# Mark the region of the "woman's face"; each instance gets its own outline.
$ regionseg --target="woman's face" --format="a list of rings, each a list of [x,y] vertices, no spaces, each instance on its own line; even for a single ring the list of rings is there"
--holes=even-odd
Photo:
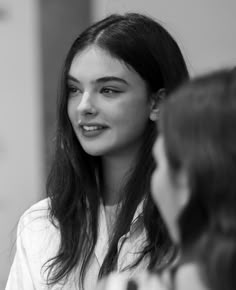
[[[143,79],[133,70],[117,59],[109,55],[106,51],[94,46],[90,46],[75,56],[70,68],[68,78],[68,115],[76,135],[83,149],[89,154],[95,156],[131,154],[139,147],[150,113],[150,107],[146,85]]]
[[[159,209],[169,231],[171,237],[175,242],[179,242],[179,238],[178,217],[181,211],[186,204],[187,203],[189,191],[187,182],[187,178],[186,174],[184,170],[182,170],[177,173],[173,173],[170,168],[168,160],[166,155],[164,139],[162,135],[159,135],[154,145],[153,150],[153,154],[157,165],[153,173],[151,181],[151,186],[152,196],[156,204]]]

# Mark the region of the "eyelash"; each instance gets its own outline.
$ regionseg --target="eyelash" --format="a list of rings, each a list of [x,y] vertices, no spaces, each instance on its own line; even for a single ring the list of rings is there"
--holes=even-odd
[[[106,96],[116,95],[117,94],[121,93],[121,91],[116,89],[104,87],[102,89],[101,87],[100,93]],[[75,95],[80,94],[83,92],[77,87],[72,85],[68,85],[67,88],[68,94],[71,95]]]
[[[79,93],[82,91],[80,89],[75,86],[69,85],[67,86],[67,90],[69,94],[74,94]]]
[[[108,95],[106,94],[110,95],[122,93],[120,92],[122,91],[114,89],[105,87],[103,88],[99,91],[103,94]]]

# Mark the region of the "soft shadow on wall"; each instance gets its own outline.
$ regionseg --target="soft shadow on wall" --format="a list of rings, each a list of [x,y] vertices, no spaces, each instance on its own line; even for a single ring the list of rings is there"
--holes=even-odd
[[[40,0],[40,22],[42,51],[42,71],[43,93],[43,117],[44,137],[45,141],[44,144],[45,172],[47,176],[51,163],[53,157],[56,120],[56,104],[60,86],[60,77],[64,59],[70,46],[76,37],[91,23],[90,10],[90,1],[74,0],[67,1],[63,0]]]

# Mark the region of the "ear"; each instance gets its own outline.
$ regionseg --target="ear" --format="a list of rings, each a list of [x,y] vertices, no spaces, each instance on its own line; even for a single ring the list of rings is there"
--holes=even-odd
[[[153,121],[157,121],[159,118],[159,107],[161,102],[165,99],[166,95],[166,90],[163,88],[161,88],[155,93],[151,96],[151,109],[149,118]]]

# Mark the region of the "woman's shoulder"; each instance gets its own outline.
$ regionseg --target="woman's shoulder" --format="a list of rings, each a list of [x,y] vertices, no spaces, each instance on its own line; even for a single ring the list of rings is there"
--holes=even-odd
[[[26,210],[26,214],[28,212],[33,212],[38,210],[49,211],[51,203],[50,204],[50,200],[49,198],[45,198],[41,200],[39,200],[39,201],[35,203],[30,207]]]
[[[20,219],[20,222],[24,222],[29,221],[36,219],[43,219],[45,220],[49,218],[50,214],[50,200],[47,198],[44,199],[39,201],[34,204],[26,210],[23,214]]]
[[[37,210],[49,210],[50,206],[50,200],[49,198],[46,198],[42,199],[33,204],[33,205],[26,210],[26,212],[29,212]]]
[[[46,199],[41,200],[34,204],[24,212],[19,221],[18,228],[18,234],[25,235],[29,234],[31,235],[35,235],[38,233],[43,234],[41,233],[53,231],[56,226],[56,224],[52,222],[52,220],[50,216],[50,201],[47,197]]]
[[[40,201],[36,203],[24,212],[19,221],[18,226],[17,234],[17,238],[22,246],[29,252],[35,253],[36,251],[42,254],[42,251],[46,251],[45,248],[47,248],[52,252],[51,248],[56,248],[60,240],[60,233],[56,224],[52,220],[50,216],[50,201],[48,198]]]

